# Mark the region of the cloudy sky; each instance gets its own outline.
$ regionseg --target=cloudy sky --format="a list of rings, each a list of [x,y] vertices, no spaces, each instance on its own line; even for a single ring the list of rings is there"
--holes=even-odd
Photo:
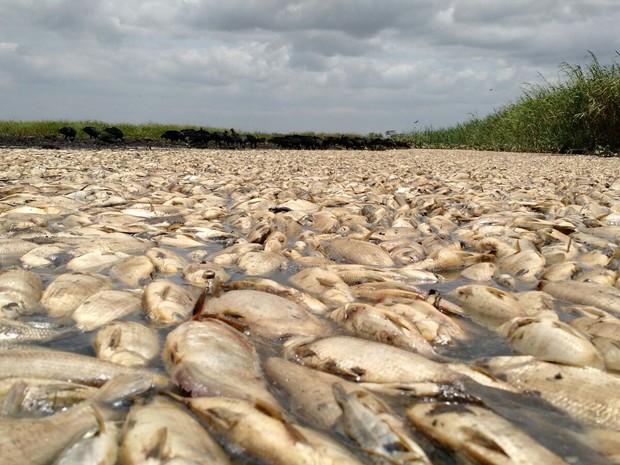
[[[520,96],[524,83],[558,79],[560,63],[588,63],[590,50],[605,64],[615,59],[620,48],[620,2],[614,0],[243,0],[1,0],[0,5],[0,120],[99,120],[110,123],[161,123],[235,128],[246,131],[291,132],[297,131],[358,132],[408,131],[428,127],[444,127],[492,112]]]

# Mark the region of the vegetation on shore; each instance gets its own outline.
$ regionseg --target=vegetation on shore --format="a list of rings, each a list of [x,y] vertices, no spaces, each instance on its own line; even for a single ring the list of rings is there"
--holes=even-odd
[[[436,129],[429,128],[399,135],[389,130],[385,137],[406,142],[412,147],[425,148],[445,148],[535,152],[592,153],[603,155],[613,155],[620,152],[620,65],[615,61],[608,65],[602,65],[594,55],[590,54],[591,62],[585,66],[562,63],[560,67],[560,80],[556,83],[546,81],[542,84],[528,85],[520,97],[484,118],[475,118],[452,127]],[[87,126],[102,128],[112,125],[99,121],[0,121],[0,136],[35,137],[57,136],[59,129],[65,126],[76,127],[78,140],[89,138],[80,128]],[[158,139],[165,130],[198,129],[198,127],[152,123],[139,125],[125,124],[114,124],[130,139]],[[258,137],[269,138],[272,134],[254,133]],[[224,131],[224,129],[205,127],[208,131]],[[369,134],[373,137],[384,137],[379,134]],[[303,133],[310,136],[316,133]]]
[[[476,118],[456,126],[442,129],[426,129],[406,134],[406,138],[414,147],[459,148],[529,152],[592,153],[602,155],[612,155],[620,150],[620,64],[614,62],[603,66],[591,52],[591,62],[584,67],[565,63],[560,65],[561,77],[558,83],[545,82],[541,85],[528,85],[518,100],[483,118]]]

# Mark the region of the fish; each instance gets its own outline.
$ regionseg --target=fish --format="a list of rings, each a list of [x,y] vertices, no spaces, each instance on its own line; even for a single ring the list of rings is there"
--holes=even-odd
[[[201,318],[217,318],[248,334],[274,342],[278,341],[282,342],[294,336],[312,336],[316,337],[327,335],[330,331],[324,322],[301,306],[285,298],[265,292],[250,290],[234,290],[223,293],[220,297],[210,299],[206,301],[201,314]]]
[[[158,396],[148,403],[143,405],[136,404],[132,406],[123,425],[122,440],[119,453],[119,462],[128,465],[144,465],[152,463],[189,463],[197,465],[229,465],[231,461],[225,452],[201,424],[196,420],[184,406],[171,400]]]
[[[454,372],[441,363],[430,360],[421,355],[385,344],[350,336],[331,336],[287,348],[286,353],[287,358],[310,367],[341,376],[348,380],[358,382],[414,384],[431,382],[438,384],[448,384],[458,379],[460,375]]]
[[[279,253],[264,251],[250,251],[240,257],[237,263],[238,267],[245,272],[246,275],[253,276],[260,276],[267,277],[272,275],[278,271],[286,268],[289,264],[288,259]]]
[[[470,461],[492,465],[527,465],[531,464],[568,465],[563,459],[544,447],[513,424],[491,411],[480,406],[443,403],[417,403],[407,408],[406,413],[407,417],[418,431],[455,451],[456,455],[463,455]]]
[[[345,380],[341,377],[298,364],[279,357],[268,357],[261,365],[268,380],[282,393],[283,403],[288,406],[288,411],[300,419],[321,430],[329,431],[335,428],[342,414],[342,410],[334,397],[332,385],[339,381],[344,389],[351,390],[358,388],[357,384]]]
[[[349,287],[340,277],[336,272],[317,267],[311,267],[303,269],[289,278],[289,283],[305,292],[317,298],[328,307],[333,307],[342,305],[346,303],[351,302],[355,299]]]
[[[517,317],[497,328],[498,332],[507,338],[513,349],[517,354],[532,355],[541,360],[569,365],[582,366],[590,366],[601,369],[604,367],[603,358],[594,345],[584,336],[567,323],[547,318],[527,317]]]
[[[355,263],[365,265],[391,267],[396,266],[389,253],[380,246],[370,242],[362,240],[351,239],[346,237],[339,237],[333,239],[321,242],[321,246],[326,256],[338,262],[351,263]]]
[[[38,417],[52,414],[66,409],[76,404],[94,396],[97,391],[97,387],[76,383],[46,379],[23,377],[25,378],[7,378],[0,381],[0,416]]]
[[[139,311],[141,307],[141,297],[130,291],[110,289],[104,289],[90,296],[80,304],[71,315],[78,328],[85,331],[90,331],[105,325],[110,322],[130,315]]]
[[[27,418],[0,418],[0,465],[12,465],[16,463],[27,463],[33,465],[46,465],[53,462],[66,449],[90,431],[96,430],[101,423],[98,413],[98,404],[111,403],[133,394],[143,392],[151,387],[150,383],[145,383],[145,379],[140,376],[125,375],[117,377],[105,384],[91,400],[87,400],[65,411],[42,418],[31,419]]]
[[[38,309],[38,305],[42,295],[42,281],[40,276],[33,272],[19,268],[5,270],[0,273],[0,317],[15,318],[22,315],[28,315],[33,313]]]
[[[31,342],[40,341],[38,342],[48,341],[68,334],[74,331],[70,328],[62,328],[47,324],[43,324],[29,323],[7,318],[0,317],[0,342]]]
[[[72,315],[75,310],[92,295],[102,290],[112,288],[112,281],[108,276],[84,273],[65,273],[56,276],[50,284],[44,289],[41,299],[41,304],[47,312],[49,316],[57,318],[66,317]]]
[[[274,409],[281,409],[280,404],[270,392],[262,375],[259,359],[255,348],[243,334],[219,320],[209,319],[203,321],[189,321],[181,324],[167,334],[162,356],[171,379],[182,389],[195,397],[202,396],[218,396],[237,397],[243,399],[256,399]]]
[[[257,403],[242,399],[225,397],[195,397],[184,400],[194,413],[209,425],[211,429],[249,456],[274,465],[289,465],[293,463],[299,465],[360,465],[365,463],[342,445],[326,435],[295,423],[287,419],[279,412]]]
[[[620,430],[620,379],[616,376],[592,367],[577,367],[557,364],[538,360],[531,356],[498,356],[475,361],[477,365],[522,390],[537,392],[541,398],[547,401],[558,409],[567,413],[575,420],[592,427]]]
[[[154,329],[137,322],[131,321],[117,321],[108,324],[100,329],[97,333],[93,342],[93,346],[99,359],[115,363],[126,366],[146,366],[156,359],[160,352],[160,345],[157,333]]]
[[[141,307],[147,319],[159,325],[164,326],[182,322],[187,320],[191,317],[194,307],[196,299],[192,293],[187,289],[174,282],[167,279],[159,279],[149,283],[144,290],[141,301]]]
[[[332,386],[335,399],[342,410],[340,424],[345,434],[362,450],[369,455],[372,462],[381,465],[388,465],[394,463],[412,465],[433,465],[423,449],[413,438],[404,422],[390,408],[371,393],[359,388],[353,391],[347,391],[340,382],[335,382]]]
[[[228,290],[236,290],[249,289],[274,294],[301,305],[313,314],[323,315],[328,311],[328,307],[324,303],[308,294],[292,287],[283,285],[271,279],[255,277],[250,277],[242,279],[237,279],[233,281],[223,283],[222,288]]]
[[[610,286],[595,283],[572,281],[542,281],[540,284],[540,289],[558,299],[569,301],[578,304],[594,306],[618,316],[620,316],[620,289]]]
[[[187,261],[179,255],[167,249],[160,247],[152,247],[145,254],[157,271],[164,274],[174,274],[182,271],[187,265]]]
[[[148,257],[144,255],[137,256],[132,256],[123,261],[112,266],[110,269],[111,274],[122,283],[130,287],[135,288],[149,281],[155,269],[154,265]]]
[[[477,284],[468,285],[460,286],[448,293],[448,298],[454,299],[466,312],[467,315],[475,322],[489,329],[494,329],[513,318],[526,315],[518,300],[508,293],[494,287]]]
[[[414,324],[406,318],[387,308],[361,303],[350,303],[338,308],[329,314],[330,318],[336,322],[349,333],[357,336],[409,350],[423,355],[432,357],[435,353],[433,347],[423,336]]]
[[[99,386],[114,377],[123,374],[138,374],[150,381],[153,387],[162,388],[170,386],[170,378],[149,370],[140,368],[126,367],[113,363],[100,360],[94,357],[58,350],[25,346],[16,346],[7,348],[0,347],[0,379],[13,378],[25,378],[30,377],[78,383],[93,386]]]
[[[106,421],[102,418],[98,418],[98,429],[90,435],[88,434],[68,448],[62,454],[54,463],[54,465],[81,465],[86,463],[101,465],[113,465],[117,463],[119,446],[118,442],[119,436],[119,431],[115,421]]]

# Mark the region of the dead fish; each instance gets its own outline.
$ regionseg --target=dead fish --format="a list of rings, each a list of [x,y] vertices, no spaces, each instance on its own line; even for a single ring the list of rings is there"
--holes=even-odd
[[[452,250],[448,248],[440,248],[435,251],[430,253],[425,259],[418,262],[407,265],[410,268],[436,272],[462,269],[485,260],[489,260],[492,256],[488,254],[484,254],[460,250]]]
[[[455,320],[445,314],[428,302],[424,300],[412,300],[406,303],[390,302],[383,305],[379,304],[402,316],[412,323],[426,340],[431,344],[446,345],[453,343],[455,339],[458,340],[467,340],[468,336]]]
[[[542,271],[546,263],[544,257],[539,254],[536,250],[523,250],[513,255],[504,257],[498,261],[499,271],[510,274],[519,280],[527,282],[533,282],[537,281],[539,275]]]
[[[294,336],[322,336],[329,333],[327,326],[318,318],[299,305],[287,299],[269,293],[251,290],[235,290],[224,293],[218,298],[213,298],[207,301],[202,310],[202,317],[217,318],[242,331],[247,331],[252,335],[274,341],[282,341]]]
[[[86,463],[101,465],[113,465],[117,463],[119,444],[118,445],[119,430],[114,421],[104,421],[102,417],[99,421],[97,431],[91,435],[87,435],[67,449],[54,463],[54,465],[81,465]]]
[[[547,267],[541,274],[541,279],[548,281],[559,281],[570,280],[580,269],[578,263],[575,261],[568,261],[564,260]]]
[[[591,342],[601,355],[606,369],[612,371],[620,372],[620,341],[613,339],[602,337],[592,337]]]
[[[7,378],[0,381],[0,416],[38,417],[59,412],[94,396],[97,391],[96,387],[75,383],[47,379],[31,378]]]
[[[432,357],[435,353],[433,347],[422,335],[415,325],[407,319],[387,308],[377,307],[362,303],[350,303],[336,309],[329,316],[348,332],[357,336],[409,350],[423,355]]]
[[[267,277],[272,275],[279,270],[285,269],[288,265],[288,261],[285,257],[278,253],[263,251],[251,251],[240,257],[237,264],[248,276],[262,276]]]
[[[620,316],[620,289],[610,286],[594,283],[571,280],[558,282],[542,281],[540,284],[540,289],[550,294],[556,298],[584,305],[591,305]]]
[[[0,275],[0,317],[15,318],[21,315],[26,315],[34,313],[37,308],[42,295],[42,282],[41,278],[38,274],[19,268],[15,268],[3,271]]]
[[[530,356],[513,356],[511,357],[494,357],[481,360],[476,364],[520,389],[539,393],[540,397],[547,401],[560,410],[567,412],[574,419],[591,426],[616,430],[620,429],[620,379],[616,376],[591,367],[579,367],[560,365],[538,360]]]
[[[279,404],[269,391],[262,376],[257,352],[244,335],[219,320],[209,319],[201,322],[189,321],[180,325],[168,334],[163,351],[163,358],[166,364],[166,368],[171,377],[181,388],[195,396],[225,396],[246,399],[257,399],[275,409],[280,409]]]
[[[86,300],[92,295],[102,290],[112,288],[112,280],[108,277],[101,275],[74,273],[65,273],[57,276],[47,287],[42,294],[41,303],[51,317],[62,317],[69,316]]]
[[[347,436],[362,450],[368,454],[373,463],[380,465],[385,465],[394,463],[415,465],[432,465],[424,450],[413,440],[404,422],[391,409],[372,394],[362,389],[347,391],[340,382],[332,384],[335,399],[342,410],[340,425]]]
[[[190,318],[194,309],[195,299],[191,292],[183,287],[169,280],[161,279],[152,282],[147,285],[142,296],[142,308],[144,313],[148,319],[160,325],[166,325],[183,322]]]
[[[152,463],[172,463],[176,461],[198,465],[227,465],[231,463],[225,452],[198,421],[182,406],[162,397],[156,397],[149,403],[145,405],[133,405],[125,421],[123,429],[123,436],[119,456],[120,463],[131,465],[146,465]]]
[[[497,271],[497,267],[494,263],[490,262],[482,262],[469,266],[461,271],[460,275],[465,278],[475,281],[491,281],[493,277]]]
[[[263,368],[267,377],[284,395],[289,411],[299,418],[310,423],[313,427],[328,431],[334,428],[342,413],[334,397],[332,386],[335,382],[342,382],[345,389],[356,389],[357,385],[334,375],[317,370],[277,357],[268,357],[263,364]]]
[[[259,251],[264,249],[260,244],[242,242],[223,249],[208,256],[208,260],[219,266],[226,267],[234,266],[238,261],[240,257],[251,251]]]
[[[90,331],[105,325],[110,322],[127,316],[139,311],[141,307],[141,298],[133,293],[128,291],[109,289],[104,289],[90,296],[80,304],[80,306],[73,311],[72,318],[78,327],[85,331]]]
[[[44,324],[31,324],[17,320],[0,317],[0,342],[31,342],[40,341],[38,342],[48,341],[67,334],[73,330],[68,328],[59,328],[52,325]]]
[[[407,416],[417,430],[473,461],[493,465],[528,465],[536,463],[542,464],[569,465],[564,460],[542,446],[535,440],[511,423],[490,410],[474,405],[452,405],[444,403],[419,403],[407,408]]]
[[[70,246],[66,244],[56,243],[58,244],[46,244],[40,245],[21,256],[20,259],[22,266],[27,269],[38,268],[45,268],[58,265],[63,259],[70,259],[71,255],[69,254]]]
[[[449,369],[443,364],[433,361],[412,352],[385,344],[349,336],[332,336],[293,347],[288,348],[287,357],[307,366],[344,377],[346,379],[358,382],[387,383],[450,383],[460,376]]]
[[[494,329],[513,318],[520,316],[526,316],[518,301],[509,294],[499,289],[493,287],[482,285],[474,284],[461,286],[455,289],[448,294],[449,298],[453,298],[466,312],[467,315],[475,322],[489,329]]]
[[[300,289],[316,297],[327,306],[333,307],[342,305],[348,302],[352,302],[354,298],[349,287],[340,277],[337,273],[318,267],[312,267],[303,269],[289,278],[289,282]]]
[[[590,366],[603,369],[603,361],[601,355],[588,339],[568,324],[546,318],[526,317],[517,317],[497,328],[498,332],[507,338],[513,349],[517,354],[532,355],[541,360],[576,366]]]
[[[615,286],[618,279],[618,273],[617,271],[601,268],[595,268],[588,271],[584,271],[577,274],[573,276],[573,279],[578,282],[587,282],[610,286]]]
[[[0,348],[0,379],[9,378],[25,378],[30,377],[74,382],[88,385],[99,386],[113,377],[123,374],[139,374],[149,381],[155,387],[165,387],[169,385],[169,379],[164,376],[143,368],[126,367],[116,364],[103,361],[93,357],[63,351],[25,346],[17,346],[10,348]]]
[[[363,463],[344,447],[327,436],[287,420],[279,412],[259,404],[237,398],[217,397],[201,397],[184,400],[196,415],[205,421],[217,433],[249,455],[259,460],[275,465],[288,465],[292,463],[302,465],[359,465]]]
[[[301,305],[313,314],[323,314],[327,312],[328,308],[324,303],[308,294],[291,287],[285,286],[275,281],[268,279],[267,278],[251,278],[241,279],[229,282],[223,283],[222,288],[229,290],[238,290],[247,289],[270,293],[285,298]]]
[[[157,271],[166,274],[174,274],[182,271],[187,264],[186,260],[179,255],[167,249],[159,247],[153,247],[146,252],[145,256],[150,260]]]
[[[364,265],[393,267],[395,264],[389,253],[378,245],[366,241],[351,239],[344,237],[340,237],[325,241],[321,245],[327,256],[336,261],[341,262],[355,263]]]
[[[120,364],[126,366],[145,366],[150,364],[159,354],[159,350],[160,346],[157,332],[153,329],[137,322],[131,321],[117,321],[109,324],[99,330],[93,343],[94,348],[98,358],[104,360]]]
[[[155,269],[154,265],[148,257],[144,255],[134,256],[112,266],[110,270],[111,274],[122,283],[130,287],[138,287],[151,279],[151,277]]]
[[[2,452],[0,456],[0,464],[28,463],[34,465],[47,465],[55,459],[67,448],[88,432],[97,428],[101,423],[96,404],[101,403],[111,403],[136,393],[143,392],[151,387],[150,384],[144,384],[144,378],[126,375],[117,377],[105,385],[92,400],[83,402],[68,410],[47,417],[34,419],[22,418],[9,418],[0,420],[0,448]]]
[[[185,266],[183,270],[183,275],[186,282],[195,286],[202,287],[207,286],[215,279],[217,279],[219,283],[225,283],[230,280],[231,276],[220,266],[213,263],[203,262],[205,263],[191,263]]]
[[[95,250],[75,257],[68,262],[66,266],[70,270],[77,273],[96,273],[101,272],[126,259],[131,256],[123,252],[106,252],[99,250]]]
[[[37,247],[36,243],[16,238],[0,239],[0,265],[4,266],[17,264],[22,256],[31,250]]]

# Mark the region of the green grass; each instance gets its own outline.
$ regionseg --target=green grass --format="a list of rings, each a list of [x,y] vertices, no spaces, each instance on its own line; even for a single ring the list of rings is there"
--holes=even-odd
[[[187,128],[200,129],[197,126],[177,125],[153,123],[138,125],[121,123],[109,123],[98,121],[60,121],[0,121],[0,135],[14,136],[33,137],[59,135],[58,130],[64,126],[70,126],[77,129],[77,139],[86,139],[89,137],[80,129],[86,126],[92,126],[101,130],[106,127],[115,126],[122,130],[126,138],[133,139],[158,139],[165,130],[179,130]],[[205,127],[206,130],[223,130],[218,128],[209,128]]]
[[[556,84],[547,81],[539,85],[528,85],[520,98],[484,118],[474,118],[467,122],[443,129],[427,129],[410,133],[404,136],[409,142],[418,147],[466,148],[497,150],[546,152],[586,152],[604,155],[620,151],[620,65],[616,62],[603,66],[594,55],[590,53],[591,61],[586,67],[564,63],[560,64],[560,80]]]

